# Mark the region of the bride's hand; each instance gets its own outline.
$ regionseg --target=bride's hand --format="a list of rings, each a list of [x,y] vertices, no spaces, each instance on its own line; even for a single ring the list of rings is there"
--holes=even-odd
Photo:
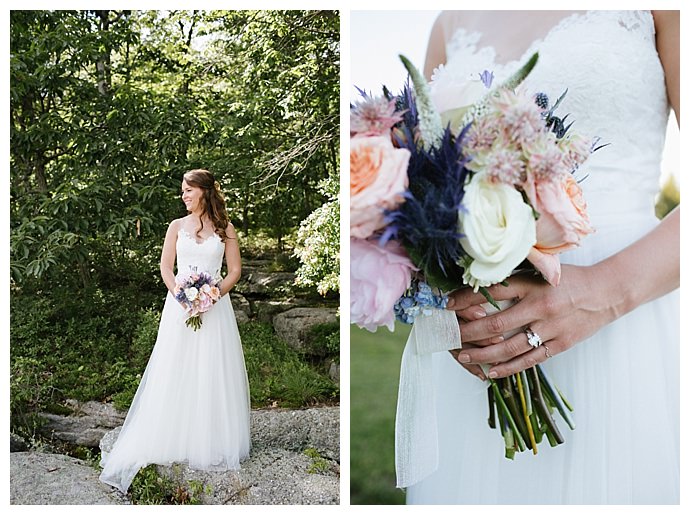
[[[462,324],[488,316],[483,307],[479,305],[474,305],[467,308],[457,310],[456,315]],[[479,365],[470,363],[466,364],[461,362],[461,365],[469,372],[484,382],[486,379],[482,369]],[[449,351],[452,356],[458,361],[458,355],[464,350],[471,348],[477,348],[478,345],[468,342],[462,341],[462,349],[454,349]],[[490,340],[490,343],[498,343],[503,341],[503,335]]]
[[[449,308],[459,314],[463,349],[453,354],[460,364],[476,375],[479,363],[493,364],[489,371],[489,377],[505,377],[543,362],[549,357],[562,352],[588,337],[621,314],[616,298],[607,295],[609,282],[596,267],[584,267],[563,265],[560,285],[555,288],[534,275],[518,275],[510,278],[507,286],[496,285],[488,289],[495,300],[518,300],[513,306],[489,316],[470,317],[468,313],[476,312],[478,305],[487,302],[483,295],[466,288],[457,291],[450,295]],[[529,344],[524,330],[528,327],[540,336],[543,344],[535,349]],[[517,330],[517,334],[500,342],[501,335]]]

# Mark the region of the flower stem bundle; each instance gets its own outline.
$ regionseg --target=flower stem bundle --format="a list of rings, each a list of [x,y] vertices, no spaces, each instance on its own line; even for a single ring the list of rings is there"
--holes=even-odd
[[[573,411],[567,400],[553,384],[541,365],[537,365],[525,371],[499,380],[489,379],[488,393],[489,405],[489,426],[495,429],[495,419],[502,421],[500,428],[505,444],[507,458],[513,459],[516,452],[522,452],[529,448],[536,455],[538,446],[545,434],[552,447],[558,445],[565,441],[553,417],[554,410],[558,411],[571,429],[576,427],[569,413]]]

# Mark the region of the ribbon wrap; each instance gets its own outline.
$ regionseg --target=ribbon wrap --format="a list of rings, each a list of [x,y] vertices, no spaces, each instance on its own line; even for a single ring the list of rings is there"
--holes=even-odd
[[[396,471],[398,488],[404,488],[419,482],[438,468],[438,434],[433,379],[432,353],[461,348],[461,337],[457,318],[454,311],[442,309],[433,309],[430,315],[420,316],[416,318],[403,353],[402,360],[396,418]]]

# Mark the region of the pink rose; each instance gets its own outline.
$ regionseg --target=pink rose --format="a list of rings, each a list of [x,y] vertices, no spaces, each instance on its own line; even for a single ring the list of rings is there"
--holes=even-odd
[[[569,174],[564,176],[562,180],[537,182],[534,189],[536,198],[535,208],[540,214],[537,224],[537,241],[528,258],[547,280],[550,284],[557,285],[560,279],[560,263],[556,255],[579,245],[581,238],[593,232],[587,213],[587,208],[581,189],[573,177]]]
[[[356,137],[351,139],[350,160],[350,196],[350,214],[351,236],[364,239],[368,237],[375,231],[385,226],[383,209],[393,209],[404,200],[402,195],[408,186],[407,167],[410,155],[408,150],[395,148],[388,137]]]
[[[390,240],[383,248],[373,241],[351,239],[350,286],[350,314],[351,322],[372,332],[379,326],[386,325],[391,332],[394,328],[394,304],[411,284],[411,272],[416,269],[399,243]]]

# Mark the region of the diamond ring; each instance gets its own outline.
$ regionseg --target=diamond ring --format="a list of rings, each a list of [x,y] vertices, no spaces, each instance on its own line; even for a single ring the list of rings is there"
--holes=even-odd
[[[528,327],[524,331],[527,337],[527,342],[528,340],[529,345],[535,348],[542,345],[542,339],[538,334]]]

